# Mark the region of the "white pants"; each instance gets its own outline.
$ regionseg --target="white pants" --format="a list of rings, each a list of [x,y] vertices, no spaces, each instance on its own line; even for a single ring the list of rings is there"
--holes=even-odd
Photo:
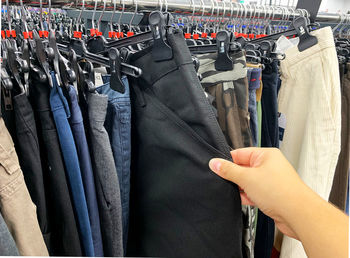
[[[287,50],[285,60],[281,61],[281,75],[282,83],[278,98],[279,112],[285,115],[286,123],[282,142],[280,148],[283,153],[296,170],[304,182],[324,199],[328,201],[341,144],[340,138],[341,126],[341,102],[340,83],[338,61],[332,32],[330,26],[311,32],[318,40],[318,44],[302,52],[296,46]],[[298,258],[307,257],[300,242],[284,235],[281,248],[281,258]]]

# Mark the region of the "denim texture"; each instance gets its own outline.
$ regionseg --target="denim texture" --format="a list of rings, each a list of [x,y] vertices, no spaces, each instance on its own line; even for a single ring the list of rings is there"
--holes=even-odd
[[[257,147],[258,145],[259,130],[258,125],[258,113],[257,108],[256,91],[260,86],[261,69],[259,68],[248,68],[248,74],[247,74],[249,86],[249,97],[248,108],[250,115],[250,127],[252,135],[253,146]]]
[[[89,215],[91,229],[95,256],[100,257],[104,256],[103,251],[102,239],[100,225],[100,220],[97,200],[96,195],[95,185],[90,155],[87,141],[84,127],[82,114],[78,103],[76,90],[73,86],[69,86],[68,92],[69,98],[69,102],[71,114],[69,121],[74,138],[78,155],[81,174],[84,187],[87,204]]]
[[[47,176],[47,200],[50,205],[50,213],[49,220],[51,231],[51,240],[49,252],[50,256],[82,256],[82,252],[76,220],[74,214],[72,202],[70,195],[62,154],[60,147],[56,128],[50,106],[49,95],[50,97],[50,88],[47,84],[33,79],[30,85],[30,95],[38,130],[38,138],[40,147],[43,170],[44,175]]]
[[[7,226],[0,212],[0,252],[1,256],[17,256],[20,254],[19,253],[13,238],[7,227]]]
[[[80,238],[85,256],[94,256],[94,250],[90,222],[81,174],[80,169],[78,156],[72,132],[67,119],[70,117],[70,110],[66,99],[63,94],[62,89],[58,86],[54,72],[51,72],[53,83],[53,87],[50,93],[50,104],[56,126],[64,160],[66,167],[74,207],[80,233]]]
[[[103,76],[105,84],[97,89],[97,92],[108,96],[108,103],[106,120],[104,125],[108,133],[113,153],[116,168],[120,186],[122,211],[123,233],[123,246],[125,251],[126,249],[127,240],[128,234],[129,210],[130,188],[130,172],[131,150],[131,117],[130,94],[128,81],[125,75],[122,79],[125,89],[125,93],[120,93],[111,89],[109,82],[110,76]]]

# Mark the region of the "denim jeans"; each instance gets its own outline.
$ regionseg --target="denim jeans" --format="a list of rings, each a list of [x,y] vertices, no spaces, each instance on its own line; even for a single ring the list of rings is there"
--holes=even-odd
[[[81,241],[85,256],[94,256],[94,251],[91,228],[90,224],[88,210],[84,190],[81,174],[78,156],[72,132],[67,118],[70,118],[70,112],[66,98],[63,95],[62,89],[58,86],[54,72],[51,73],[53,84],[50,94],[50,104],[56,126],[63,157],[67,170],[68,180],[70,187],[72,197],[79,229]]]
[[[78,104],[77,94],[75,89],[73,86],[69,86],[68,92],[69,96],[69,102],[70,106],[71,114],[69,121],[76,145],[77,152],[80,166],[81,170],[81,174],[84,187],[91,228],[94,248],[95,256],[100,257],[104,256],[103,252],[103,248],[101,232],[100,225],[100,219],[97,200],[92,166],[89,150],[84,127],[82,114],[80,108]]]
[[[121,195],[122,213],[123,235],[123,241],[124,251],[126,249],[128,234],[130,187],[130,173],[131,151],[131,117],[130,94],[128,81],[126,77],[122,78],[125,88],[125,93],[120,93],[111,89],[109,82],[110,76],[103,76],[104,84],[97,89],[97,92],[108,96],[108,104],[106,120],[104,125],[109,135],[113,153],[116,168],[120,186]]]
[[[11,234],[8,229],[6,224],[0,212],[0,252],[2,256],[17,256],[20,254],[19,253],[14,240]]]
[[[248,108],[250,115],[250,127],[252,135],[253,146],[257,147],[258,145],[258,118],[257,107],[256,94],[256,90],[260,87],[260,83],[261,69],[259,68],[249,68],[248,71],[247,78],[248,76],[249,88],[249,103]]]

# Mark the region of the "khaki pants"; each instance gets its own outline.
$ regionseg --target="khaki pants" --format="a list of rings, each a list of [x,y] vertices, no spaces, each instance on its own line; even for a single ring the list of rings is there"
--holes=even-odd
[[[39,227],[36,211],[36,207],[32,201],[27,188],[25,184],[23,174],[20,168],[17,155],[15,151],[14,144],[1,116],[0,119],[0,211],[15,241],[20,254],[24,256],[48,256],[48,252],[44,242],[42,234]]]
[[[331,189],[336,166],[340,150],[341,116],[341,101],[339,71],[337,56],[332,32],[330,26],[311,32],[318,40],[318,44],[300,53],[296,45],[286,51],[286,59],[281,62],[281,75],[282,83],[278,98],[279,112],[285,116],[285,129],[283,139],[280,146],[282,152],[297,171],[304,182],[324,199],[328,200]],[[298,241],[284,236],[281,249],[281,258],[291,257],[296,258],[306,257],[302,244]]]

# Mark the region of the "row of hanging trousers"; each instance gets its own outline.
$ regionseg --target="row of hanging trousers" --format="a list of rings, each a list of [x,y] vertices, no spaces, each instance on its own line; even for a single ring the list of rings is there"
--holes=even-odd
[[[102,75],[104,85],[97,85],[96,92],[88,92],[73,86],[58,85],[55,73],[51,72],[53,88],[30,73],[29,94],[3,91],[2,114],[0,121],[0,209],[0,242],[1,254],[95,256],[205,257],[270,257],[274,246],[281,253],[281,257],[305,257],[301,243],[275,232],[274,222],[254,207],[242,206],[238,186],[220,178],[210,171],[208,163],[211,158],[218,157],[231,160],[230,150],[251,146],[280,148],[306,184],[324,198],[344,209],[347,194],[350,144],[349,140],[350,64],[340,66],[340,75],[332,30],[328,27],[311,32],[318,40],[317,44],[303,51],[288,41],[285,59],[264,64],[247,62],[244,50],[229,53],[234,69],[219,72],[215,67],[216,53],[195,55],[200,64],[197,71],[181,29],[167,33],[167,41],[173,52],[171,60],[157,62],[153,60],[152,46],[131,54],[129,63],[143,70],[140,78],[122,77],[126,93],[120,93],[111,89],[108,75]]]
[[[5,97],[1,122],[1,155],[2,197],[1,212],[14,239],[20,255],[119,256],[123,256],[127,237],[130,164],[130,102],[129,91],[119,96],[109,90],[108,82],[100,87],[101,94],[81,94],[79,103],[76,89],[71,85],[63,91],[57,83],[55,73],[50,72],[55,86],[51,89],[47,83],[42,83],[31,75],[30,94],[28,98],[24,92],[18,95]],[[126,76],[123,84],[128,87]],[[103,125],[107,115],[109,122]],[[8,129],[12,134],[11,138]]]

